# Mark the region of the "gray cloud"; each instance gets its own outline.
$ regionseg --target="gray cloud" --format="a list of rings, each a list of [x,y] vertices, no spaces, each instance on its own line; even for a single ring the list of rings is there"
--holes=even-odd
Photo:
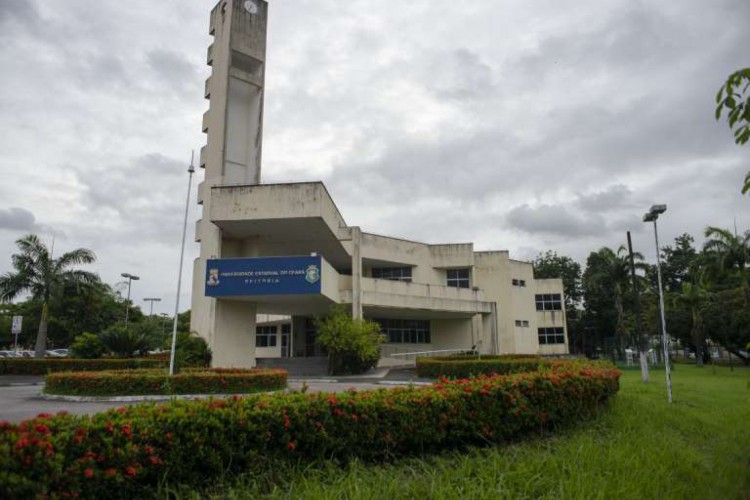
[[[0,209],[0,229],[3,229],[15,231],[38,231],[40,228],[33,213],[23,208],[17,207],[12,207],[7,209]]]

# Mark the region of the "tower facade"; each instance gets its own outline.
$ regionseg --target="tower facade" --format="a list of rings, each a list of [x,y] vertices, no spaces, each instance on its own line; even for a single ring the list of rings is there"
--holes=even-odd
[[[198,187],[198,203],[202,205],[202,217],[196,223],[196,241],[200,243],[200,257],[194,262],[191,330],[199,332],[206,338],[220,362],[236,365],[233,359],[224,359],[223,351],[232,351],[218,346],[233,344],[213,337],[220,317],[233,316],[225,313],[217,316],[217,301],[204,295],[203,291],[206,259],[222,257],[222,231],[211,222],[211,188],[215,186],[260,184],[261,169],[262,135],[268,3],[263,0],[222,0],[211,10],[209,32],[214,38],[207,51],[207,63],[213,70],[205,85],[205,96],[209,101],[209,109],[203,114],[202,129],[207,135],[207,143],[200,151],[200,166],[205,169],[205,179]],[[252,316],[254,322],[255,311],[246,313],[241,321]],[[247,347],[239,344],[236,348]]]

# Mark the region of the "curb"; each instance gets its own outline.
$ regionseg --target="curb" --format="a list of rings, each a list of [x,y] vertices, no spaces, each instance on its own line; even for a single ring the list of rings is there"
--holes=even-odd
[[[83,396],[65,395],[47,394],[42,392],[38,395],[43,399],[53,401],[90,402],[121,402],[125,403],[132,402],[147,402],[151,401],[158,402],[169,401],[177,399],[193,400],[200,399],[239,397],[243,397],[264,394],[271,394],[288,390],[282,389],[277,391],[268,391],[248,393],[230,394],[189,394],[167,395],[142,395],[120,396]]]

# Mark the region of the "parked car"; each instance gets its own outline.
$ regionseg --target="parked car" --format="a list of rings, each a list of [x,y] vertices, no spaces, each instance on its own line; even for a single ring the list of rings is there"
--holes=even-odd
[[[70,354],[68,349],[54,349],[52,350],[47,350],[45,354],[46,356],[51,357],[66,357]]]

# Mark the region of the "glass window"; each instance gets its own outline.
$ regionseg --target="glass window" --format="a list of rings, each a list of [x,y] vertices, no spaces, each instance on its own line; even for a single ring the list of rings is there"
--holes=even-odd
[[[275,347],[277,344],[277,327],[274,325],[270,326],[256,326],[256,347]]]
[[[562,303],[561,294],[535,294],[536,310],[539,311],[562,310]]]
[[[397,267],[395,268],[372,268],[372,278],[411,282],[412,280],[412,267]]]
[[[392,319],[375,319],[374,321],[380,324],[381,329],[381,333],[385,335],[388,343],[403,343],[420,344],[431,343],[430,328],[430,324],[429,320],[414,320]]]
[[[462,269],[448,269],[446,272],[447,282],[447,286],[451,287],[464,288],[470,288],[469,277],[469,268],[464,268]]]
[[[515,320],[515,326],[518,327],[529,327],[529,321],[527,320]]]
[[[565,344],[565,336],[563,327],[546,327],[544,328],[539,328],[538,331],[539,344],[542,345],[561,344]]]

